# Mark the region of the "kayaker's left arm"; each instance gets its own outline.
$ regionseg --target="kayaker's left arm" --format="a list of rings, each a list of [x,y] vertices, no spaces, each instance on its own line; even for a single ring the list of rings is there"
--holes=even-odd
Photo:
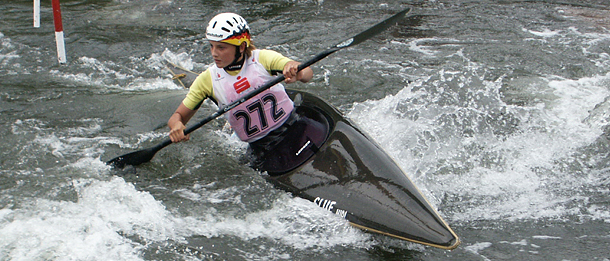
[[[168,121],[168,127],[171,129],[169,134],[170,138],[173,143],[190,140],[190,135],[184,135],[185,126],[190,119],[196,112],[196,110],[192,110],[187,107],[186,107],[182,102]]]
[[[285,82],[288,83],[292,83],[298,81],[305,83],[311,80],[313,76],[313,70],[309,67],[302,69],[304,70],[298,71],[298,66],[302,63],[295,61],[289,61],[284,67],[283,73],[285,77]]]

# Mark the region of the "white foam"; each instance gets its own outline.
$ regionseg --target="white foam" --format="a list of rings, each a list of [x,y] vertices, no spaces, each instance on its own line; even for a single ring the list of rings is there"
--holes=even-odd
[[[501,243],[503,243],[513,245],[523,246],[527,246],[529,245],[526,239],[522,239],[522,240],[514,242],[502,241],[498,242]]]
[[[167,239],[182,240],[184,239],[175,233],[177,224],[161,203],[156,201],[150,194],[137,191],[132,185],[125,182],[120,178],[114,178],[109,181],[85,180],[75,180],[72,185],[78,194],[77,202],[38,199],[29,206],[15,210],[5,215],[0,224],[0,245],[5,246],[0,255],[13,260],[34,260],[41,259],[64,260],[88,260],[92,259],[107,260],[142,260],[139,252],[147,242],[162,241]],[[124,236],[138,236],[143,242],[134,241]]]
[[[472,253],[476,254],[476,255],[481,257],[484,260],[491,260],[479,253],[481,251],[492,246],[492,243],[490,242],[478,242],[464,247],[465,250]]]
[[[432,40],[436,40],[438,39],[428,38],[423,38],[419,39],[413,40],[408,43],[409,49],[410,50],[412,51],[421,53],[429,56],[433,56],[437,54],[439,52],[437,51],[431,50],[431,48],[426,46],[422,44],[424,43]],[[395,41],[391,42],[394,44],[399,44]]]
[[[0,69],[7,69],[9,70],[3,73],[10,74],[17,74],[17,69],[20,69],[21,65],[18,63],[13,63],[21,57],[18,53],[18,50],[9,38],[5,37],[5,35],[0,32]],[[27,71],[22,71],[19,73],[27,73]]]
[[[610,211],[607,206],[600,205],[596,204],[593,204],[587,208],[587,212],[589,212],[582,216],[588,216],[594,219],[597,219],[602,220],[607,223],[610,223]]]
[[[101,90],[108,89],[117,89],[127,91],[142,91],[174,89],[182,89],[182,87],[174,83],[169,73],[164,65],[164,59],[162,55],[154,54],[148,59],[142,59],[132,58],[131,64],[125,64],[119,65],[111,61],[101,61],[95,58],[87,57],[80,57],[71,66],[81,68],[78,73],[73,73],[56,70],[51,70],[50,73],[73,83],[97,87]],[[146,70],[155,70],[158,76],[154,77],[146,77]]]
[[[25,119],[21,120],[17,119],[11,126],[12,133],[19,136],[30,135],[34,137],[26,146],[30,146],[34,145],[41,149],[49,149],[52,154],[59,158],[64,158],[64,154],[71,155],[81,155],[91,157],[99,156],[103,152],[98,145],[111,144],[117,144],[122,147],[137,148],[140,143],[157,136],[153,135],[146,136],[145,133],[141,136],[138,143],[134,145],[127,144],[113,137],[97,136],[102,130],[101,125],[102,119],[78,119],[67,123],[77,125],[73,127],[69,127],[59,130],[53,127],[49,127],[47,122],[37,119]]]
[[[70,168],[97,169],[101,173],[93,178],[81,178],[73,180],[67,187],[73,189],[77,195],[76,201],[63,201],[39,199],[19,208],[0,210],[0,245],[4,246],[0,251],[0,258],[15,260],[34,260],[41,259],[64,260],[143,260],[143,252],[156,243],[174,242],[178,244],[188,244],[189,237],[216,237],[233,236],[245,241],[262,239],[274,241],[290,248],[311,251],[321,251],[336,246],[350,245],[367,249],[372,243],[369,236],[361,231],[348,225],[345,220],[312,204],[308,201],[283,194],[273,202],[271,208],[252,212],[236,217],[230,212],[224,213],[205,206],[199,210],[201,215],[180,216],[167,209],[164,203],[155,199],[149,192],[137,190],[132,184],[119,177],[104,178],[103,173],[108,173],[108,167],[91,159],[82,159]],[[212,188],[209,186],[197,186],[195,191],[177,191],[188,200],[200,201],[209,194],[221,199],[233,198],[239,201],[240,191],[231,189],[210,190],[208,194],[197,194]],[[290,258],[290,253],[283,251],[271,251],[263,249],[252,249],[243,254],[255,259],[281,256]]]
[[[585,132],[591,128],[584,126],[583,120],[588,117],[591,110],[598,104],[602,103],[610,94],[607,84],[610,83],[610,73],[602,76],[587,77],[576,80],[564,79],[551,80],[548,86],[555,90],[553,93],[560,97],[552,106],[550,109],[554,112],[556,116],[571,128],[580,129]],[[596,137],[598,135],[591,135]]]
[[[553,31],[549,29],[544,29],[544,31],[539,31],[529,30],[525,28],[522,28],[523,31],[534,35],[540,37],[548,38],[549,37],[553,37],[558,35],[563,31],[559,30]]]
[[[566,193],[557,194],[557,190],[568,191],[580,185],[590,186],[591,179],[572,178],[570,173],[564,173],[556,163],[569,159],[576,150],[593,142],[602,134],[601,124],[589,124],[582,122],[598,104],[602,103],[610,94],[607,83],[610,79],[610,74],[573,80],[554,77],[543,78],[556,97],[544,103],[535,104],[530,107],[505,105],[497,93],[503,82],[479,82],[478,75],[476,71],[456,72],[439,72],[439,76],[420,80],[409,85],[395,95],[390,95],[380,100],[357,103],[347,115],[379,142],[384,149],[392,156],[427,196],[433,205],[441,204],[443,195],[451,195],[446,203],[453,211],[445,214],[452,220],[505,220],[534,219],[582,214],[582,210],[572,202],[586,203],[586,197],[570,196]],[[507,136],[498,136],[474,129],[473,136],[461,136],[461,125],[452,126],[440,120],[447,115],[453,115],[456,121],[475,122],[465,127],[485,126],[487,108],[499,108],[520,120],[518,130]],[[446,87],[461,86],[478,92],[467,107],[451,105],[439,106],[435,101],[440,98],[426,91],[428,83],[437,90]],[[590,211],[603,219],[606,208]]]
[[[534,235],[536,236],[532,236],[532,238],[537,239],[546,239],[544,240],[551,239],[557,240],[559,239],[563,239],[560,237],[555,236],[541,235]]]
[[[186,52],[179,53],[175,53],[168,49],[165,49],[163,53],[161,55],[155,54],[154,54],[150,57],[154,58],[159,59],[162,61],[168,61],[179,66],[188,70],[193,70],[195,66],[195,64],[189,54],[185,53]]]
[[[245,240],[250,240],[262,237],[275,240],[297,249],[321,250],[340,245],[352,245],[358,247],[367,247],[371,244],[369,236],[359,230],[348,225],[345,220],[326,211],[306,200],[286,195],[275,201],[271,209],[254,212],[247,215],[243,218],[227,217],[220,215],[213,216],[209,215],[201,226],[193,227],[194,233],[213,237],[223,235],[233,235]]]

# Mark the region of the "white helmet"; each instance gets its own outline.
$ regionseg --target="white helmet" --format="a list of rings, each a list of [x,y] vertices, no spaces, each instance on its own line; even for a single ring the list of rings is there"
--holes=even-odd
[[[246,42],[248,48],[251,44],[250,29],[245,19],[239,15],[232,13],[221,13],[211,19],[206,30],[206,36],[207,40],[223,42],[228,43],[232,45],[239,46],[244,42]]]

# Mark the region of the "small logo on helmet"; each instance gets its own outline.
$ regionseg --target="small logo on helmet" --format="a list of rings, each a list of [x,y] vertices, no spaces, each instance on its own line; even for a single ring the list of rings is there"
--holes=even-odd
[[[207,32],[209,33],[206,33],[207,36],[218,37],[222,38],[224,36],[222,35],[211,33]]]

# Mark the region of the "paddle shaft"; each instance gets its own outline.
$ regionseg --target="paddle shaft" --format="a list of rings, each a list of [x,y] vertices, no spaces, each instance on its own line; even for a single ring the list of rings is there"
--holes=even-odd
[[[391,26],[405,16],[411,10],[408,8],[364,31],[355,36],[344,41],[320,53],[311,59],[299,65],[298,72],[323,59],[329,55],[344,48],[356,45],[370,38]],[[273,86],[285,80],[284,75],[280,75],[239,99],[220,109],[204,119],[185,129],[184,134],[186,135],[192,132],[211,121],[259,94]],[[126,165],[138,165],[150,161],[156,152],[173,143],[172,142],[169,138],[153,147],[127,154],[117,157],[107,162],[107,164],[116,167],[122,168]]]

